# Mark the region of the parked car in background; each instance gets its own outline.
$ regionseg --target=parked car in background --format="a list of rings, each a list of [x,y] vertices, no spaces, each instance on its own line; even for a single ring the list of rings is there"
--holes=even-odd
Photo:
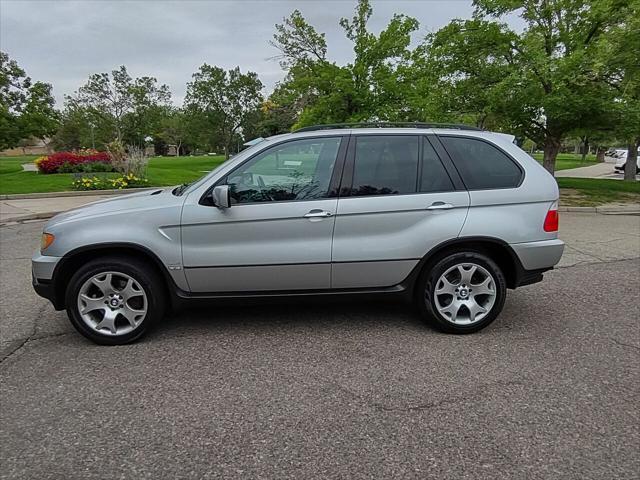
[[[628,150],[616,150],[616,162],[614,168],[615,171],[619,173],[623,173],[626,167],[626,163],[628,154]],[[636,173],[640,173],[640,150],[639,148],[638,153],[636,160]]]
[[[66,309],[71,323],[83,335],[100,344],[121,344],[137,340],[170,308],[176,308],[188,302],[270,297],[347,296],[402,296],[415,302],[423,317],[447,333],[477,332],[495,320],[504,306],[507,290],[541,281],[544,273],[558,263],[565,245],[558,237],[558,185],[542,166],[513,143],[513,137],[457,125],[441,126],[415,123],[403,129],[394,124],[309,127],[257,143],[192,184],[129,195],[95,203],[56,216],[44,226],[41,248],[32,257],[33,284],[37,293],[50,300],[56,309]]]

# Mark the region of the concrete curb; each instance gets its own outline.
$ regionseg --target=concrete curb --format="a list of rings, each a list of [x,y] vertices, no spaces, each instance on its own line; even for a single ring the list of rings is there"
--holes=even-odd
[[[0,195],[0,200],[9,200],[29,199],[50,198],[65,197],[86,196],[115,195],[120,195],[145,191],[150,190],[154,190],[167,187],[138,187],[140,188],[119,189],[101,190],[79,191],[50,192],[44,193],[18,194],[6,194]]]
[[[588,213],[605,214],[631,214],[635,215],[640,214],[640,205],[629,205],[627,206],[610,206],[588,207],[570,207],[572,206],[564,207],[560,206],[558,210],[561,212]]]

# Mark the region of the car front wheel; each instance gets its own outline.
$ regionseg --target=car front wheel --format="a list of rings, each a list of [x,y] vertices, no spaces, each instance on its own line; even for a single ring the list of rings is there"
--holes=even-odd
[[[129,258],[112,257],[101,259],[97,259],[86,264],[75,273],[69,283],[66,296],[67,314],[74,327],[83,335],[96,343],[108,345],[119,345],[128,343],[138,339],[146,332],[152,323],[162,317],[164,310],[164,293],[156,272],[141,262]]]
[[[475,252],[457,252],[442,258],[424,275],[418,287],[418,305],[423,315],[441,330],[450,333],[471,333],[483,329],[496,319],[503,307],[506,296],[506,283],[504,275],[498,265],[486,255]]]

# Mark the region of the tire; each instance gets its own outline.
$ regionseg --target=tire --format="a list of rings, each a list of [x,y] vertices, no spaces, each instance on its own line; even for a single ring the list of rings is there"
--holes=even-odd
[[[416,290],[416,302],[423,317],[440,330],[447,333],[462,334],[477,332],[492,323],[502,311],[506,297],[506,280],[500,267],[488,256],[478,252],[464,251],[449,254],[438,260],[420,276]]]
[[[156,271],[135,258],[119,256],[112,256],[95,259],[82,266],[70,279],[65,296],[67,314],[72,324],[80,334],[98,344],[105,345],[122,345],[135,341],[144,335],[154,323],[162,318],[165,310],[165,295],[164,286]]]

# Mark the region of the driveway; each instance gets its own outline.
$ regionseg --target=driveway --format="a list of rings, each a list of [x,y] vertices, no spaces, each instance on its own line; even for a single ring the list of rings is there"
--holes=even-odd
[[[640,276],[640,217],[564,213],[561,218],[562,237],[569,243],[561,268],[548,273],[543,283],[510,292],[502,317],[482,333],[466,336],[443,335],[427,327],[405,305],[381,303],[235,306],[188,312],[168,318],[138,344],[112,348],[93,345],[71,330],[64,316],[30,291],[29,260],[43,222],[1,227],[0,231],[1,330],[4,359],[0,365],[0,475],[4,478],[438,478],[577,478],[635,478],[640,470],[640,434],[638,420],[640,385],[640,340],[638,331]]]

